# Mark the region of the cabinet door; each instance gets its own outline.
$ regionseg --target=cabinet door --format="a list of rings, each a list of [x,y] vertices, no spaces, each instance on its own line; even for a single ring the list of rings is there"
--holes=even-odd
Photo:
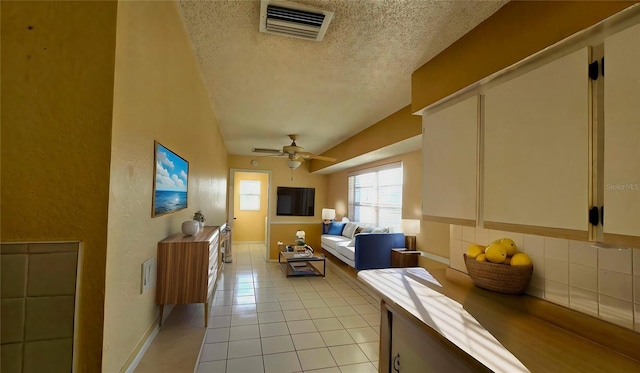
[[[453,347],[445,339],[435,335],[430,335],[397,313],[392,311],[391,342],[391,350],[389,365],[392,372],[406,373],[437,372],[491,372],[486,367]]]
[[[604,201],[605,211],[603,228],[605,242],[636,247],[640,247],[640,25],[636,25],[605,39],[605,92]]]
[[[425,220],[439,221],[456,224],[472,226],[476,226],[477,154],[479,102],[479,96],[474,96],[447,108],[430,115],[423,115],[423,216]]]
[[[488,228],[577,239],[588,239],[588,214],[590,171],[589,135],[590,127],[590,85],[588,75],[590,51],[587,47],[499,85],[487,91],[484,101],[484,118],[483,211],[484,227]]]

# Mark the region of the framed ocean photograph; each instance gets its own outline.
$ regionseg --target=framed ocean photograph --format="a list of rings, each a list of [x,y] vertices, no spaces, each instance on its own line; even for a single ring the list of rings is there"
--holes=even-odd
[[[152,217],[155,217],[175,212],[187,208],[188,194],[188,183],[189,163],[184,159],[173,152],[155,140],[154,144],[155,156],[154,185],[152,211]]]

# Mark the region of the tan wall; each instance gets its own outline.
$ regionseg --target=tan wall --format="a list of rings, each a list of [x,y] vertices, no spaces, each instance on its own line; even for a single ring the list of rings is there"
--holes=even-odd
[[[403,208],[402,215],[403,219],[421,219],[422,215],[421,208],[422,204],[421,189],[421,151],[415,151],[398,156],[371,163],[329,175],[328,206],[336,208],[336,219],[340,219],[348,214],[348,172],[372,167],[399,161],[403,163],[404,178],[403,183]],[[416,235],[417,241],[417,249],[447,258],[449,257],[449,224],[421,221],[421,232]]]
[[[338,162],[342,162],[387,146],[422,134],[422,116],[412,115],[410,105],[399,110],[348,139],[323,153],[326,156],[337,158]],[[317,171],[332,165],[334,163],[323,161],[311,160],[311,171]]]
[[[183,221],[192,219],[194,212],[200,209],[205,216],[207,225],[219,225],[226,221],[227,153],[196,62],[175,2],[119,2],[118,7],[113,122],[112,156],[109,213],[109,227],[106,278],[106,297],[103,372],[117,372],[127,367],[148,334],[156,325],[158,312],[155,302],[155,286],[140,295],[141,262],[156,256],[157,242],[170,234],[179,232]],[[189,162],[188,208],[172,214],[151,218],[154,163],[154,140],[158,141]]]
[[[102,350],[105,260],[107,248],[107,227],[110,149],[117,3],[113,2],[2,2],[1,6],[1,43],[2,47],[1,104],[1,167],[2,173],[1,200],[1,236],[3,242],[46,241],[81,241],[83,249],[81,291],[76,319],[78,328],[77,356],[79,372],[100,372]]]
[[[277,260],[278,251],[277,244],[278,240],[285,242],[294,239],[296,231],[300,229],[305,230],[307,240],[312,247],[320,247],[321,221],[321,210],[327,206],[328,175],[309,173],[309,162],[305,162],[292,172],[286,165],[286,157],[265,157],[229,155],[229,168],[250,172],[256,170],[271,170],[270,213],[269,259]],[[315,188],[315,215],[311,217],[276,216],[275,206],[277,186],[298,187],[310,187]],[[252,159],[257,159],[259,163],[258,167],[252,167],[250,163]]]
[[[233,242],[265,242],[265,219],[268,215],[268,192],[269,174],[265,173],[258,173],[236,172],[234,176],[234,207]],[[240,183],[243,180],[257,180],[261,182],[260,210],[256,211],[244,211],[240,210],[240,201],[239,197]]]

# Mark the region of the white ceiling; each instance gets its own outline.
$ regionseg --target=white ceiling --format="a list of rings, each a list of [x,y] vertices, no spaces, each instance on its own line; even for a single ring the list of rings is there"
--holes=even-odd
[[[411,73],[504,5],[506,1],[360,0],[299,0],[295,3],[333,11],[334,15],[323,41],[310,41],[259,32],[260,1],[202,1],[180,0],[182,15],[229,153],[235,155],[250,155],[253,147],[279,149],[290,142],[286,134],[300,134],[298,145],[318,155],[411,103]]]

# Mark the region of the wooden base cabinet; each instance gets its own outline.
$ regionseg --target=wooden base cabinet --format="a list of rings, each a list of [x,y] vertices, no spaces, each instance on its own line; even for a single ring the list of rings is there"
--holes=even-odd
[[[379,363],[380,367],[379,372],[415,373],[426,372],[492,372],[488,368],[458,349],[450,342],[437,333],[429,333],[423,329],[416,326],[415,322],[410,321],[399,312],[383,302],[382,310],[381,335],[381,347]]]
[[[209,226],[192,236],[187,236],[182,233],[175,234],[164,239],[158,243],[157,257],[158,261],[156,302],[160,307],[160,326],[162,326],[163,310],[165,304],[179,304],[204,303],[204,320],[206,328],[208,319],[208,304],[214,288],[218,273],[220,256],[219,243],[219,226]]]

